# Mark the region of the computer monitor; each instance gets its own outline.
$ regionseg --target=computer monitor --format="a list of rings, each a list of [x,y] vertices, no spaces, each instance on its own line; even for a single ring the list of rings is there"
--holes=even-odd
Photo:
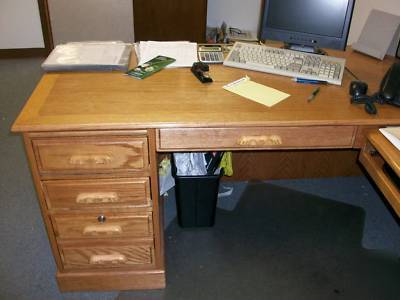
[[[261,39],[266,41],[266,39],[283,41],[290,49],[309,52],[319,53],[320,48],[327,48],[344,50],[346,46],[353,10],[355,0],[265,0],[262,25],[261,30]]]

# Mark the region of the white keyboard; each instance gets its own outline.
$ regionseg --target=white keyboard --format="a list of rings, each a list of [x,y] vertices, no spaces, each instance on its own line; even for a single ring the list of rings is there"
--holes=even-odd
[[[280,75],[311,80],[325,81],[332,84],[341,85],[343,74],[345,67],[345,59],[330,56],[313,54],[278,48],[274,48],[262,45],[236,42],[226,58],[223,64],[227,66],[240,68]]]

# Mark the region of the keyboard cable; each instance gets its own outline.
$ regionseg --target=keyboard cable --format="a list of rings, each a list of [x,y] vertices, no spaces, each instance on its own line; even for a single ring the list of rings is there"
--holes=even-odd
[[[353,79],[360,80],[347,66],[346,67],[345,65],[345,70],[353,77],[355,78]]]

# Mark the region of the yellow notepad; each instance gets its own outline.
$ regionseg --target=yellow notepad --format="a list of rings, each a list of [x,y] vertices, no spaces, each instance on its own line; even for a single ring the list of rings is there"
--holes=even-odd
[[[251,82],[250,78],[247,76],[228,84],[223,87],[224,89],[254,101],[270,107],[276,104],[290,96],[290,95],[280,91],[252,81]]]

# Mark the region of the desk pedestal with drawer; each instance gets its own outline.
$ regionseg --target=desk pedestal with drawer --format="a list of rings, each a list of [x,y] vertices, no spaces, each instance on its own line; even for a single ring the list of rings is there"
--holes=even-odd
[[[57,279],[61,290],[90,290],[160,288],[165,287],[165,282],[160,211],[158,206],[157,195],[158,186],[154,145],[154,136],[145,129],[135,131],[85,132],[58,132],[43,134],[25,134],[26,147],[40,200],[43,217],[45,221],[53,252],[58,268]]]

